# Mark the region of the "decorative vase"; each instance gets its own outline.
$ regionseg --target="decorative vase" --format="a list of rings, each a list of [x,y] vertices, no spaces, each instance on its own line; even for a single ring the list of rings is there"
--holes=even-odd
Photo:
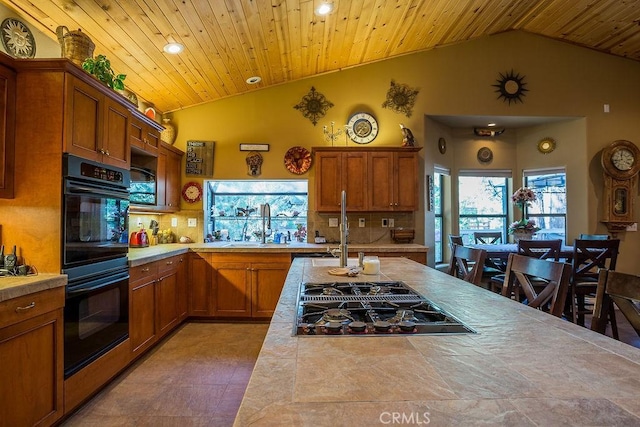
[[[176,137],[176,129],[174,125],[170,123],[170,118],[163,118],[163,125],[165,129],[160,134],[161,140],[171,145],[173,145],[175,141]]]
[[[533,231],[527,230],[514,230],[512,234],[514,238],[515,242],[517,242],[520,240],[532,240],[533,236],[535,233]]]

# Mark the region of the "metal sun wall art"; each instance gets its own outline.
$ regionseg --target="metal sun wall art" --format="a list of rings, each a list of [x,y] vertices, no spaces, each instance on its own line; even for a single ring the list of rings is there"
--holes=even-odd
[[[528,84],[524,82],[525,76],[515,72],[512,70],[504,74],[499,72],[500,77],[497,80],[497,84],[491,85],[497,89],[494,91],[498,93],[498,99],[502,98],[504,102],[508,102],[509,106],[513,102],[514,104],[519,102],[523,103],[522,96],[523,98],[528,90],[525,86]]]
[[[293,108],[301,111],[304,117],[309,119],[313,123],[314,127],[317,123],[318,119],[324,117],[328,109],[334,106],[334,104],[327,100],[324,95],[316,91],[316,90],[312,85],[310,92],[302,98],[302,100],[296,105]]]
[[[386,96],[386,100],[382,105],[383,108],[387,108],[397,113],[405,114],[409,118],[412,114],[412,110],[414,106],[416,98],[420,90],[411,88],[405,84],[398,84],[393,80],[391,80],[391,85]]]

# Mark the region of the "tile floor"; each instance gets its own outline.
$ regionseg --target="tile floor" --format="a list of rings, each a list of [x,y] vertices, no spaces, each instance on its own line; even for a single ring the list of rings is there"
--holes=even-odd
[[[74,426],[98,426],[102,427],[119,426],[208,426],[223,427],[232,425],[268,328],[266,323],[190,323],[184,324],[147,354],[137,361],[87,403],[60,425],[67,427]]]
[[[224,427],[232,425],[269,324],[239,323],[199,323],[191,322],[184,324],[149,353],[135,363],[61,425],[66,427],[85,426],[107,427],[118,426],[157,426],[166,427],[207,426]],[[640,339],[623,316],[617,312],[620,340],[640,349]],[[587,317],[586,322],[588,327],[591,319]],[[610,335],[609,327],[606,335]]]

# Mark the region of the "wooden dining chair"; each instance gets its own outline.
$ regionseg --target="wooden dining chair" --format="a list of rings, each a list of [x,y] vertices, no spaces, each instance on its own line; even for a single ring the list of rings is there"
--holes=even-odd
[[[455,244],[454,244],[448,270],[448,274],[452,276],[457,277],[463,280],[479,286],[482,278],[482,272],[486,255],[486,251],[482,249],[477,249]]]
[[[525,296],[527,305],[548,312],[557,317],[562,317],[568,290],[571,268],[569,264],[554,261],[550,261],[512,253],[509,256],[506,274],[502,290],[502,295],[507,297],[522,292]],[[546,281],[545,287],[539,288],[534,282],[541,278]]]
[[[456,244],[460,245],[464,245],[462,236],[449,234],[448,237],[450,247],[453,249],[453,245]]]
[[[479,231],[474,233],[474,240],[476,244],[499,244],[503,243],[503,239],[502,232],[497,232]]]
[[[600,269],[615,270],[620,241],[619,239],[598,240],[580,239],[574,240],[574,249],[572,257],[572,270],[570,284],[570,300],[568,305],[573,322],[578,324],[584,327],[584,315],[593,312],[586,307],[586,297],[589,295],[594,295],[596,291]],[[617,336],[617,327],[615,324],[615,317],[612,317],[612,328]]]
[[[602,268],[599,273],[593,316],[590,329],[605,335],[607,321],[611,318],[611,312],[616,304],[621,312],[629,322],[640,337],[640,309],[637,304],[640,299],[640,276],[607,270]],[[615,335],[614,338],[619,339]]]
[[[562,246],[562,239],[542,240],[530,240],[520,239],[517,244],[517,253],[524,256],[527,256],[539,259],[544,259],[556,261],[560,261],[560,254]],[[495,291],[502,288],[506,274],[496,275],[490,279],[491,290]],[[545,282],[545,279],[541,279],[537,282]]]

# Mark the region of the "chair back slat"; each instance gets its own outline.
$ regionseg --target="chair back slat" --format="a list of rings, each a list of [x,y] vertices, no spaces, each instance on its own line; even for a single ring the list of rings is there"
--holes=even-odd
[[[640,336],[640,310],[637,306],[637,301],[640,301],[640,276],[634,275],[602,269],[599,274],[594,311],[591,325],[591,329],[597,332],[604,334],[612,305],[611,301],[617,305],[621,312]]]
[[[486,256],[486,250],[471,248],[456,244],[454,243],[448,271],[448,274],[452,276],[457,277],[472,284],[479,285],[482,278],[483,267]]]
[[[566,299],[571,271],[570,265],[564,263],[515,254],[510,254],[508,260],[506,274],[501,295],[510,297],[516,286],[523,291],[527,299],[527,305],[544,310],[557,317],[562,317],[564,306]],[[536,288],[541,287],[539,278],[545,280],[544,287],[539,292]],[[535,279],[536,286],[531,282]]]
[[[571,282],[576,283],[584,281],[589,281],[596,282],[598,279],[598,270],[604,268],[611,270],[615,270],[620,241],[619,239],[598,240],[580,239],[574,240],[574,249],[572,259],[572,273]]]
[[[474,240],[476,244],[499,244],[503,243],[502,236],[502,232],[474,232]]]
[[[556,261],[559,261],[560,253],[562,245],[562,239],[556,239],[552,240],[518,240],[518,254],[541,259],[548,259]]]

